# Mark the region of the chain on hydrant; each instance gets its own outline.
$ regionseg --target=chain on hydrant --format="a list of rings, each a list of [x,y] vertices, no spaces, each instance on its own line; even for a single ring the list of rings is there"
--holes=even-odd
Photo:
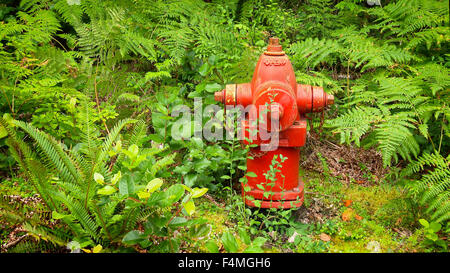
[[[322,87],[297,84],[293,68],[288,57],[283,52],[278,38],[270,38],[268,48],[260,57],[250,83],[234,84],[228,84],[224,90],[215,93],[215,100],[220,102],[227,106],[242,106],[249,109],[241,123],[242,143],[247,144],[255,144],[259,146],[250,148],[249,156],[247,160],[247,173],[253,173],[247,176],[247,182],[242,185],[242,193],[247,205],[265,208],[285,208],[298,207],[303,204],[304,194],[303,182],[299,175],[300,147],[304,146],[306,139],[307,122],[305,114],[312,112],[322,112],[326,106],[334,103],[334,97],[324,92]],[[268,145],[272,140],[266,136],[272,133],[276,133],[278,145],[274,148],[263,149],[263,145]],[[265,125],[266,131],[256,128],[255,120]],[[280,164],[274,165],[274,157]]]

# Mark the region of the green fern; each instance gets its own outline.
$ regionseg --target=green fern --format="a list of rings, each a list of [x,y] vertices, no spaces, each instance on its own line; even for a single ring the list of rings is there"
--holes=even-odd
[[[433,168],[422,175],[421,179],[410,183],[409,187],[412,193],[421,196],[420,203],[427,207],[426,212],[430,213],[432,220],[438,222],[448,221],[450,218],[450,155],[446,158],[436,152],[431,154],[425,153],[415,161],[409,164],[402,172],[403,177],[415,173],[426,171],[426,166]]]
[[[99,242],[101,238],[99,233],[101,224],[99,220],[104,217],[110,217],[111,210],[107,209],[102,209],[110,214],[104,216],[98,215],[99,210],[93,208],[99,208],[92,203],[92,198],[96,191],[96,186],[93,182],[93,174],[98,171],[106,171],[105,164],[107,153],[111,148],[112,144],[118,137],[121,130],[129,121],[125,120],[119,122],[117,126],[113,128],[102,145],[94,144],[89,148],[92,150],[99,150],[99,153],[87,153],[91,155],[96,155],[93,161],[86,165],[86,160],[78,153],[65,150],[62,145],[50,136],[38,130],[31,125],[17,120],[13,123],[31,136],[35,142],[38,148],[39,156],[32,154],[26,144],[20,142],[15,139],[15,133],[3,119],[0,119],[2,126],[8,130],[10,149],[20,162],[23,169],[27,170],[27,174],[31,181],[36,181],[37,177],[45,181],[49,176],[42,177],[41,173],[53,173],[57,175],[56,183],[63,191],[58,191],[49,183],[36,186],[41,196],[51,209],[60,213],[64,213],[62,205],[70,211],[71,218],[64,219],[68,225],[74,227],[73,231],[81,231],[85,233],[95,241]],[[40,158],[44,160],[45,164],[40,166],[40,169],[32,169],[32,163],[35,158]],[[61,241],[56,241],[57,244],[61,244]],[[81,228],[77,228],[78,223]],[[89,125],[86,130],[89,131]]]
[[[335,40],[327,40],[329,39],[320,40],[317,38],[313,39],[309,38],[303,41],[293,44],[288,50],[288,52],[293,54],[292,57],[294,64],[300,68],[313,68],[323,62],[326,62],[331,65],[336,62],[337,57],[342,54],[343,50],[342,46]]]
[[[348,112],[333,120],[328,122],[327,126],[334,128],[333,132],[341,134],[341,142],[349,143],[354,141],[359,147],[361,138],[367,135],[367,141],[366,146],[377,146],[382,153],[383,163],[386,166],[391,165],[392,159],[397,163],[399,154],[404,159],[410,161],[419,154],[420,150],[419,146],[414,137],[414,131],[418,130],[426,137],[428,137],[426,126],[423,119],[423,112],[429,109],[428,98],[423,94],[427,94],[420,86],[418,81],[407,79],[394,77],[390,78],[380,77],[374,79],[379,82],[378,88],[371,92],[365,88],[359,89],[356,85],[354,88],[354,93],[347,104]],[[369,106],[354,106],[363,103]]]

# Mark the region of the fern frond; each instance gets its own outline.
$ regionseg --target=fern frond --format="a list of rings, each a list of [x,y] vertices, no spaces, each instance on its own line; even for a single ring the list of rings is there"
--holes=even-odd
[[[53,230],[42,226],[33,226],[28,223],[24,223],[23,226],[24,230],[29,234],[36,238],[39,238],[39,240],[43,240],[59,246],[65,246],[69,240],[69,236],[65,233],[57,230]]]
[[[420,203],[429,207],[425,210],[431,214],[431,219],[437,222],[449,220],[450,218],[450,156],[445,158],[435,151],[433,154],[425,153],[422,155],[415,161],[409,164],[402,172],[402,176],[410,175],[414,173],[421,172],[428,166],[432,167],[433,169],[422,175],[421,179],[410,183],[409,188],[413,194],[421,194]]]
[[[36,160],[37,157],[27,144],[26,144],[21,140],[17,138],[16,133],[3,118],[0,117],[0,126],[4,128],[8,134],[8,138],[5,142],[8,146],[12,156],[17,161],[29,180],[32,184],[38,194],[40,194],[43,199],[44,203],[51,209],[56,209],[55,202],[54,204],[53,200],[50,193],[49,195],[49,186],[46,168],[42,164]]]
[[[350,142],[355,142],[356,146],[360,146],[360,139],[372,128],[373,124],[377,123],[381,120],[383,116],[380,110],[376,108],[372,107],[356,107],[351,109],[346,113],[333,120],[328,120],[325,126],[337,128],[332,131],[335,133],[340,133],[341,139],[341,143],[345,143],[350,144]]]
[[[339,56],[340,53],[344,50],[340,44],[335,40],[324,39],[322,40],[309,38],[301,42],[298,42],[292,45],[288,50],[289,53],[292,54],[292,59],[295,65],[301,68],[314,68],[319,64],[323,62],[327,62],[329,64],[333,64]]]
[[[67,208],[70,212],[81,225],[84,231],[88,234],[95,240],[99,240],[99,233],[100,227],[96,222],[91,216],[88,210],[77,200],[63,193],[60,193],[55,197],[63,203]]]
[[[39,146],[45,156],[45,157],[58,172],[62,179],[75,184],[82,185],[83,177],[76,165],[76,163],[64,150],[61,144],[57,142],[54,138],[42,132],[31,125],[20,121],[13,122],[20,128],[29,134],[36,142]]]
[[[167,166],[173,163],[175,158],[177,154],[175,153],[173,153],[160,159],[155,162],[152,166],[150,170],[150,173],[152,177],[154,177],[158,171]]]
[[[416,157],[420,150],[419,146],[415,140],[411,130],[415,128],[413,123],[414,121],[408,113],[400,112],[400,113],[385,116],[385,122],[378,124],[376,129],[374,131],[377,137],[377,141],[379,142],[379,149],[381,150],[383,157],[383,164],[386,166],[391,165],[391,159],[394,158],[397,162],[397,153],[401,155],[405,159],[411,160],[410,155],[411,153]]]

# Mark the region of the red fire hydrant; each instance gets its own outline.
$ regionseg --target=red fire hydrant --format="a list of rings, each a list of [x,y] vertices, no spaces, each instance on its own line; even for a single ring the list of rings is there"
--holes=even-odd
[[[255,144],[259,146],[251,148],[247,160],[247,175],[247,182],[242,185],[242,192],[246,205],[265,208],[285,208],[298,207],[303,204],[304,194],[303,182],[299,175],[300,147],[305,145],[307,124],[305,113],[323,111],[326,106],[334,103],[334,97],[325,93],[321,87],[297,84],[293,68],[288,58],[283,51],[278,38],[270,38],[268,48],[260,57],[255,69],[251,83],[233,84],[228,84],[224,90],[215,93],[215,100],[229,106],[242,106],[249,109],[241,123],[241,141],[246,144]],[[271,133],[272,138],[277,137],[276,147],[270,147],[273,139],[269,138]],[[266,129],[257,129],[256,122],[264,124]]]

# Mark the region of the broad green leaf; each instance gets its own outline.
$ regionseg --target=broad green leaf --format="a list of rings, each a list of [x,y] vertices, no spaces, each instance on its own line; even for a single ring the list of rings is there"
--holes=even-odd
[[[205,158],[202,159],[194,163],[194,168],[198,171],[196,172],[201,172],[207,168],[211,165],[211,161]]]
[[[219,253],[219,248],[215,242],[211,240],[209,240],[209,241],[205,243],[205,246],[209,253]]]
[[[182,226],[186,224],[188,222],[186,218],[182,217],[174,217],[174,219],[168,224],[171,226]]]
[[[197,137],[192,137],[194,138],[191,138],[190,142],[191,140],[191,142],[196,148],[203,149],[204,145],[203,141],[201,141],[203,140]]]
[[[115,174],[111,180],[111,184],[114,185],[119,181],[122,176],[121,171],[117,171],[119,172]]]
[[[261,253],[264,251],[261,248],[261,247],[255,245],[251,245],[247,247],[244,251],[244,253]]]
[[[147,184],[146,189],[149,193],[151,193],[158,189],[162,186],[163,182],[163,180],[159,178],[156,178],[152,180]]]
[[[254,239],[252,243],[252,245],[259,246],[257,247],[262,247],[267,240],[267,239],[262,237],[258,237]]]
[[[61,219],[67,216],[68,215],[61,214],[56,211],[53,211],[52,214],[52,219],[59,220],[57,219]]]
[[[198,175],[196,174],[191,173],[186,175],[185,174],[184,180],[186,188],[187,187],[190,189],[188,190],[190,193],[191,188],[189,188],[190,186],[194,185],[198,178]]]
[[[195,211],[195,205],[193,201],[191,201],[193,200],[189,201],[183,204],[184,209],[185,209],[189,216],[191,216]]]
[[[217,56],[215,55],[210,55],[208,59],[208,64],[209,62],[212,66],[213,65],[215,64],[217,60]]]
[[[7,136],[8,134],[5,128],[1,125],[0,126],[0,139]]]
[[[247,171],[246,176],[251,177],[257,177],[257,175],[253,172],[248,172]]]
[[[185,191],[185,190],[182,185],[178,184],[175,184],[168,188],[166,191],[167,198],[168,200],[171,204],[177,202],[183,195]]]
[[[134,193],[135,192],[134,175],[130,174],[131,173],[127,173],[119,180],[118,184],[119,190],[120,195],[130,195]]]
[[[145,199],[149,198],[151,194],[149,192],[145,191],[141,191],[137,192],[137,194],[140,200],[141,199]]]
[[[423,226],[427,228],[429,225],[428,221],[427,221],[424,219],[419,219],[419,223]]]
[[[201,76],[205,76],[209,68],[209,64],[206,62],[200,67],[199,72],[199,73]]]
[[[116,190],[115,188],[109,185],[106,185],[106,186],[102,188],[97,191],[97,194],[104,195],[110,195],[117,191]]]
[[[141,232],[137,230],[134,230],[127,233],[122,240],[122,242],[129,245],[133,245],[138,243],[145,239],[145,235]]]
[[[101,245],[99,244],[92,249],[92,253],[100,253],[102,250],[103,249]]]
[[[246,245],[250,245],[251,243],[250,237],[244,228],[239,228],[239,231],[238,232],[241,239]]]
[[[204,195],[208,190],[207,188],[194,188],[192,191],[192,198],[198,198]]]
[[[104,179],[103,175],[102,175],[98,173],[94,173],[94,179],[96,182],[97,183],[101,185],[105,184],[104,183]]]
[[[137,156],[139,152],[139,149],[137,145],[135,144],[131,145],[128,149],[129,154],[130,153],[129,157],[132,158],[138,157]]]
[[[433,223],[430,223],[429,227],[430,231],[435,232],[435,233],[439,231],[440,231],[441,227],[442,227],[441,224],[435,222],[431,222]]]
[[[426,237],[431,240],[434,241],[438,240],[439,238],[437,234],[435,233],[431,233],[433,234],[428,234],[424,237]]]
[[[193,190],[189,187],[183,184],[180,185],[183,186],[184,189],[191,193],[192,193]]]
[[[212,93],[218,91],[222,89],[222,86],[219,84],[216,83],[212,84],[208,84],[205,86],[205,90],[210,93]]]
[[[226,232],[221,236],[222,243],[224,247],[227,252],[233,253],[237,252],[237,251],[239,247],[237,242],[235,238],[232,233]]]

